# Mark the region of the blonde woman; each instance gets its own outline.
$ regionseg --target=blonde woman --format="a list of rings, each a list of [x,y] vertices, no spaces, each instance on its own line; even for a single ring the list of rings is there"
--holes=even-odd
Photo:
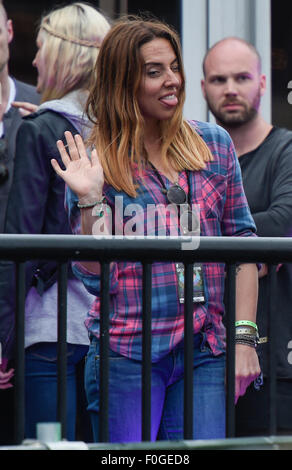
[[[231,140],[227,133],[217,126],[196,121],[186,122],[182,115],[185,93],[185,81],[180,44],[176,33],[160,22],[131,18],[117,22],[104,39],[95,69],[95,80],[91,88],[87,109],[94,126],[89,140],[95,147],[89,160],[82,138],[66,133],[68,152],[60,140],[58,146],[65,168],[61,169],[57,161],[52,159],[53,167],[69,186],[68,202],[72,224],[84,234],[90,234],[105,225],[109,233],[124,234],[129,227],[129,207],[139,207],[144,224],[134,224],[141,235],[156,235],[160,227],[149,221],[149,205],[155,205],[158,215],[164,206],[185,209],[200,205],[201,236],[254,236],[255,227],[243,192],[240,171]],[[114,442],[141,441],[141,367],[142,345],[142,272],[140,263],[126,262],[111,263],[109,423],[110,440]],[[157,263],[152,264],[152,394],[151,439],[183,439],[184,321],[183,289],[177,279],[181,276],[180,266],[175,263]],[[204,288],[199,298],[194,298],[193,311],[194,341],[194,404],[193,427],[195,439],[223,438],[225,434],[225,348],[222,318],[224,311],[223,303],[224,265],[213,263],[195,267]],[[91,343],[86,364],[86,389],[92,420],[95,440],[98,440],[99,399],[100,268],[98,262],[75,264],[74,271],[96,297],[87,320]],[[237,320],[250,323],[256,328],[255,317],[257,298],[257,267],[253,264],[240,266],[237,277]],[[260,372],[257,355],[255,351],[256,339],[251,326],[248,341],[236,345],[236,400]],[[176,225],[178,236],[193,229],[188,217]],[[158,225],[164,221],[166,234],[170,234],[175,218],[162,218]],[[115,224],[115,220],[122,220],[120,225]]]
[[[93,7],[81,2],[76,3],[54,10],[42,18],[37,37],[37,53],[33,63],[38,72],[37,89],[41,96],[41,104],[36,113],[30,114],[24,119],[17,136],[14,178],[8,205],[5,229],[5,233],[48,234],[64,234],[71,233],[64,207],[64,183],[54,172],[50,163],[51,158],[58,155],[56,140],[63,137],[65,130],[87,136],[90,124],[84,113],[92,73],[102,41],[110,26],[106,18]],[[57,303],[56,262],[27,262],[27,287],[25,329],[26,391],[26,438],[35,438],[36,422],[56,421],[56,396],[57,356],[56,352],[57,328]],[[84,323],[85,315],[92,301],[92,297],[78,280],[70,273],[68,283],[68,321],[67,325],[68,375],[67,395],[68,407],[68,428],[67,439],[75,440],[76,402],[76,366],[84,357],[88,348],[88,336]],[[11,359],[14,335],[14,325],[13,274],[13,266],[9,265],[0,270],[1,340],[4,357]]]

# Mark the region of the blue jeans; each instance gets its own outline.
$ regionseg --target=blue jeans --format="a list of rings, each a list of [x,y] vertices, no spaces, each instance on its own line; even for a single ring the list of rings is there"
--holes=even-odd
[[[29,347],[25,351],[25,438],[36,438],[36,424],[39,422],[53,422],[57,421],[57,343],[38,343]],[[88,350],[88,346],[67,344],[67,440],[75,440],[76,408],[76,373],[75,368],[78,363],[86,354]]]
[[[225,437],[225,354],[215,357],[204,340],[203,335],[197,334],[194,341],[194,371],[193,378],[194,388],[193,439],[216,439]],[[151,421],[151,440],[172,440],[183,439],[184,354],[183,345],[179,345],[165,357],[158,362],[152,364]],[[132,360],[110,351],[109,404],[109,426],[110,442],[136,442],[141,441],[141,362]],[[91,417],[94,441],[98,443],[99,417],[99,344],[97,339],[93,338],[88,352],[85,369],[85,385],[89,410]]]

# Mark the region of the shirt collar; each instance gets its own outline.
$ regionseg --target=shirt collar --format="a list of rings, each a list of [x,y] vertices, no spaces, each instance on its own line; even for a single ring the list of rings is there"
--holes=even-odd
[[[9,111],[10,108],[12,103],[15,99],[16,95],[16,88],[14,80],[9,76],[8,78],[9,82],[9,97],[7,105],[5,112],[5,113]]]

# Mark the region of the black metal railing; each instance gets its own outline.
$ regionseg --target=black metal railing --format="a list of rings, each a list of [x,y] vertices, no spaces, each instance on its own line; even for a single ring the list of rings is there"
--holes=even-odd
[[[268,345],[270,373],[269,377],[270,405],[270,435],[276,434],[276,367],[274,350],[275,346],[275,316],[273,310],[272,295],[275,278],[275,266],[281,262],[292,262],[292,240],[281,238],[205,237],[197,240],[198,247],[193,250],[186,249],[186,239],[176,238],[164,238],[160,239],[107,237],[47,235],[0,235],[0,259],[14,261],[16,265],[16,308],[15,405],[15,428],[16,432],[15,443],[20,444],[24,437],[24,338],[25,264],[26,260],[47,259],[59,261],[58,276],[58,377],[58,418],[62,426],[62,438],[66,435],[66,311],[67,265],[72,260],[87,261],[96,260],[101,262],[101,327],[100,350],[101,359],[100,400],[103,404],[100,413],[100,442],[108,442],[108,412],[110,404],[108,400],[108,386],[109,364],[108,354],[109,340],[109,274],[111,261],[137,261],[143,264],[143,335],[142,382],[142,441],[150,441],[151,423],[151,264],[157,261],[175,261],[185,263],[185,344],[184,439],[193,439],[192,420],[193,395],[192,366],[192,351],[193,345],[192,324],[193,262],[225,262],[227,267],[226,327],[227,333],[227,412],[226,419],[227,437],[234,438],[235,428],[234,383],[235,365],[235,339],[234,332],[235,310],[235,263],[266,262],[269,266],[270,289]]]

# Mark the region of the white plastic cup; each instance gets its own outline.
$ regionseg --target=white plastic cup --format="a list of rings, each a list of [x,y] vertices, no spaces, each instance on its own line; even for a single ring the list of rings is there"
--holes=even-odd
[[[37,440],[43,442],[56,442],[61,440],[61,423],[57,422],[40,422],[42,423],[37,423]]]

